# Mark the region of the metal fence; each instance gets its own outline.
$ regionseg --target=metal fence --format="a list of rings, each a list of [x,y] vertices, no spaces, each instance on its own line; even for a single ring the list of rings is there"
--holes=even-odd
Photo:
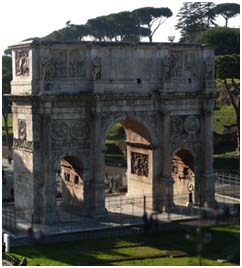
[[[222,198],[226,198],[231,200],[239,201],[240,197],[240,177],[237,175],[221,172],[216,172],[215,174],[216,178],[215,189],[216,195],[221,197]]]
[[[130,198],[125,195],[107,195],[105,199],[105,204],[106,212],[105,217],[97,219],[82,216],[79,209],[63,208],[60,201],[54,212],[46,208],[42,208],[38,211],[30,209],[16,209],[13,204],[4,204],[2,211],[2,224],[4,228],[15,234],[19,234],[28,232],[31,236],[31,230],[40,230],[44,233],[52,233],[50,234],[88,230],[93,230],[99,228],[108,228],[118,226],[143,225],[145,218],[160,224],[178,220],[198,218],[201,208],[199,205],[189,204],[189,197],[188,193],[184,195],[176,195],[173,200],[169,195],[165,199],[158,196],[139,196],[134,198]],[[219,209],[228,208],[232,214],[239,214],[239,181],[237,177],[230,176],[228,177],[220,174],[216,174],[216,197],[220,198],[219,205]],[[36,224],[36,217],[44,212],[48,216],[49,224]],[[213,215],[216,211],[209,210],[209,213]]]

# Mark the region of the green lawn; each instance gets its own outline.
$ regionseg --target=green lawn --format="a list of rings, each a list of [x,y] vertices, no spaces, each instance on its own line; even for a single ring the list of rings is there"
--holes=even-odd
[[[28,265],[55,266],[110,265],[150,265],[161,266],[165,265],[169,266],[182,265],[197,265],[198,261],[196,251],[196,243],[185,239],[185,232],[180,230],[178,231],[167,231],[143,235],[129,236],[121,238],[105,238],[93,240],[85,240],[73,242],[66,242],[55,244],[28,246],[12,248],[11,254],[17,257],[21,260],[24,256],[27,257]],[[230,258],[231,262],[226,263],[223,265],[239,265],[239,261],[240,251],[239,247],[240,231],[239,225],[211,228],[212,238],[211,242],[205,246],[202,255],[202,265],[219,265],[216,259]],[[169,257],[174,250],[185,253],[188,256],[173,258]]]
[[[214,129],[216,133],[221,134],[222,134],[223,130],[223,125],[227,125],[236,124],[236,116],[234,108],[233,109],[232,105],[222,105],[218,106],[220,109],[214,111]]]

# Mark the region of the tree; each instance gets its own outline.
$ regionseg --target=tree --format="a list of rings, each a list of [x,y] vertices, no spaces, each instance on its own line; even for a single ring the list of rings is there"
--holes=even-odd
[[[225,20],[225,27],[228,27],[228,20],[233,17],[238,16],[236,15],[240,14],[240,5],[235,3],[224,3],[222,4],[218,4],[215,9],[216,14],[221,15]]]
[[[185,2],[182,7],[179,11],[177,15],[178,19],[178,23],[175,25],[175,29],[181,31],[181,37],[180,41],[183,42],[193,42],[196,38],[196,37],[205,27],[205,25],[201,19],[201,13],[197,14],[197,12],[194,12],[194,3],[190,2]]]
[[[88,27],[85,25],[80,25],[68,24],[66,27],[59,30],[57,30],[42,38],[39,38],[43,40],[54,41],[65,41],[78,40],[82,40],[83,38],[84,37],[88,35],[89,33]]]
[[[206,24],[207,28],[210,28],[212,26],[217,26],[216,22],[215,22],[217,14],[216,15],[215,9],[216,5],[212,2],[200,2],[200,7],[202,14],[201,14],[205,24]]]
[[[231,54],[233,55],[229,55],[217,56],[216,59],[215,63],[216,69],[215,67],[216,73],[216,77],[223,80],[225,87],[226,90],[229,96],[234,109],[236,114],[237,132],[238,149],[239,149],[240,139],[240,87],[239,83],[237,83],[235,79],[239,79],[240,77],[240,55],[236,54]],[[228,82],[229,80],[230,78],[230,83]]]
[[[216,27],[214,28],[209,29],[200,36],[199,41],[207,44],[211,47],[215,49],[215,55],[219,55],[240,54],[240,29],[233,28],[217,27]]]
[[[3,55],[5,56],[2,56],[2,102],[2,113],[4,121],[5,128],[6,134],[6,142],[8,146],[8,149],[10,152],[11,148],[10,137],[8,129],[9,129],[8,124],[8,116],[11,112],[11,102],[8,96],[3,93],[10,93],[11,88],[10,83],[12,79],[12,57],[7,55]]]
[[[150,34],[149,30],[139,26],[139,22],[136,16],[134,16],[131,12],[125,11],[123,12],[115,13],[107,15],[108,16],[103,16],[88,20],[86,24],[89,30],[90,35],[95,39],[99,41],[140,41],[140,36],[147,36]]]
[[[6,134],[6,143],[8,147],[8,152],[10,152],[11,148],[11,144],[9,132],[8,119],[8,115],[12,113],[11,108],[12,103],[8,95],[4,95],[3,93],[2,98],[2,113],[4,121],[5,128]]]
[[[171,10],[168,8],[161,8],[147,7],[143,7],[145,8],[141,8],[133,10],[132,12],[137,18],[140,25],[140,26],[144,26],[148,29],[150,33],[148,37],[149,37],[149,41],[152,42],[153,36],[160,26],[165,22],[167,18],[171,17],[173,15]]]
[[[201,33],[205,31],[212,26],[216,25],[215,20],[216,14],[214,10],[215,4],[211,2],[185,2],[182,7],[179,11],[177,15],[178,19],[178,23],[175,25],[175,29],[181,30],[181,37],[180,42],[193,42],[197,40]]]
[[[10,83],[12,79],[12,57],[8,55],[3,55],[2,58],[2,93],[10,93],[10,89],[11,89]]]

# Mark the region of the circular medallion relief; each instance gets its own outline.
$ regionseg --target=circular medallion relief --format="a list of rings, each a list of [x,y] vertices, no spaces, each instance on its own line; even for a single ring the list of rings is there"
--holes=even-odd
[[[62,120],[52,120],[51,126],[52,132],[52,136],[54,139],[61,140],[66,138],[68,133],[68,125]]]
[[[182,118],[177,116],[173,116],[171,119],[171,134],[174,135],[178,135],[182,133],[183,129],[183,122]]]
[[[192,134],[196,134],[199,130],[200,124],[199,119],[195,116],[189,116],[185,119],[184,124],[184,128],[187,133]]]
[[[89,127],[87,123],[83,121],[82,121],[77,120],[73,122],[71,126],[71,136],[76,139],[84,139],[88,137],[89,135]]]

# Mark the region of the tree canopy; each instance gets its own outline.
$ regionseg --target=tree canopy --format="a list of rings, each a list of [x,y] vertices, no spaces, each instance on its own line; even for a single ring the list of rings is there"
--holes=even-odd
[[[204,2],[185,2],[179,11],[177,15],[178,19],[178,23],[175,25],[175,29],[180,30],[181,32],[181,37],[180,41],[183,42],[192,42],[197,41],[199,34],[209,28],[211,24],[215,25],[215,15],[213,10],[215,5],[211,2],[210,3]]]
[[[143,8],[137,9],[131,12],[127,11],[116,13],[111,14],[104,16],[100,16],[95,18],[89,19],[85,25],[77,25],[71,24],[71,21],[67,21],[65,27],[59,30],[53,32],[41,39],[48,40],[64,41],[71,40],[82,40],[83,38],[88,36],[93,38],[94,40],[103,41],[140,41],[142,37],[148,37],[151,43],[154,34],[160,26],[160,25],[164,23],[166,19],[173,15],[169,8],[160,8],[147,7]]]
[[[137,18],[140,25],[141,26],[145,26],[149,31],[149,36],[148,36],[151,43],[154,34],[158,29],[165,21],[165,20],[173,15],[171,10],[168,8],[161,8],[147,7],[143,7],[145,8],[141,8],[133,10],[132,12]]]
[[[202,34],[199,41],[207,44],[213,48],[215,49],[215,54],[217,55],[238,54],[240,53],[240,29],[236,28],[214,27],[216,28],[211,28]]]
[[[216,63],[216,74],[217,78],[222,79],[239,79],[240,77],[240,55],[236,54],[231,54],[233,55],[229,55],[217,56],[215,61]]]
[[[235,3],[224,3],[222,4],[218,4],[215,9],[216,14],[221,15],[225,20],[225,27],[228,27],[228,20],[233,17],[238,16],[236,15],[240,14],[240,5]]]
[[[86,25],[79,25],[69,24],[65,27],[59,30],[57,30],[51,33],[43,38],[41,39],[47,40],[54,41],[58,41],[77,40],[82,40],[83,37],[89,34],[89,33],[88,29]]]
[[[12,57],[7,55],[3,55],[2,58],[2,93],[10,93],[10,83],[12,79]]]

